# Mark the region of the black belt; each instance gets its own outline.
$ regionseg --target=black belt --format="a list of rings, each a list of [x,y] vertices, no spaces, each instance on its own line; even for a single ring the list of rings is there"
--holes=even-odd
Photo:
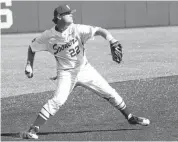
[[[62,69],[65,71],[73,69],[76,69],[74,68],[71,68],[67,69]],[[89,64],[88,63],[87,61],[85,65]]]

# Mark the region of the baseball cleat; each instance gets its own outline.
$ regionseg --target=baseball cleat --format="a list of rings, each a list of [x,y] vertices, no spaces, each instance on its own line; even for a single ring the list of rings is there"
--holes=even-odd
[[[37,126],[31,126],[29,130],[26,132],[22,132],[21,135],[22,139],[38,139],[38,135],[35,133],[39,132],[39,127]]]
[[[21,135],[22,139],[38,139],[38,135],[34,133],[28,132],[23,132]]]
[[[133,115],[129,118],[128,117],[128,122],[133,125],[140,124],[138,125],[147,126],[150,124],[150,120],[146,118],[141,117],[137,117]]]

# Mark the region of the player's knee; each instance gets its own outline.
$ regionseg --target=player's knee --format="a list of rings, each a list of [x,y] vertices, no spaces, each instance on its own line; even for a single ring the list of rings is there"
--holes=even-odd
[[[65,103],[68,98],[69,94],[70,94],[69,91],[58,91],[60,92],[56,91],[52,99],[55,104],[59,106],[61,106]]]
[[[51,99],[50,100],[49,99],[47,103],[44,107],[51,115],[55,115],[58,110],[59,110],[60,106],[61,105],[57,104],[57,102],[55,100]]]
[[[66,101],[66,99],[59,99],[53,98],[49,100],[48,101],[43,107],[50,115],[55,115],[56,113],[60,108]]]
[[[50,100],[53,102],[53,103],[55,107],[59,108],[66,102],[67,98],[68,97],[56,97],[58,98],[55,97]]]

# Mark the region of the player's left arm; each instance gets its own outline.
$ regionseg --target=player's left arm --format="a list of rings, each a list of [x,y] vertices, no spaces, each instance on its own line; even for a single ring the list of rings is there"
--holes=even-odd
[[[114,38],[109,31],[103,28],[99,27],[90,26],[84,25],[77,25],[77,27],[79,34],[81,38],[82,43],[84,43],[85,44],[87,40],[91,39],[95,36],[100,36],[104,38],[109,41],[110,45],[111,52],[112,58],[112,59],[118,63],[120,63],[122,60],[122,55],[123,57],[122,50],[122,46],[119,42],[119,41]]]
[[[94,36],[100,35],[101,36],[107,40],[109,41],[111,50],[111,53],[113,61],[118,62],[116,63],[121,63],[123,55],[122,50],[122,46],[119,42],[119,41],[114,38],[111,34],[110,32],[109,32],[105,29],[101,28],[97,28],[96,32],[95,32]]]
[[[110,42],[110,44],[111,44],[117,41],[111,34],[108,30],[104,29],[105,28],[91,26],[87,25],[82,25],[78,24],[77,27],[77,31],[78,31],[82,41],[84,42],[82,43],[86,43],[89,39],[91,39],[95,36],[100,36],[104,38]]]
[[[117,41],[108,30],[104,29],[105,28],[98,27],[94,35],[95,36],[100,36],[109,41],[111,45],[112,44],[115,43],[116,41],[117,43]]]

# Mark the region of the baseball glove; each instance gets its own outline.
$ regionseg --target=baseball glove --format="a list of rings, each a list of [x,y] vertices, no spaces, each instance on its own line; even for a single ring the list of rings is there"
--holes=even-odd
[[[122,60],[123,55],[122,50],[122,45],[118,42],[120,41],[117,41],[111,44],[110,45],[112,58],[113,60],[114,61],[118,63],[120,63]]]

